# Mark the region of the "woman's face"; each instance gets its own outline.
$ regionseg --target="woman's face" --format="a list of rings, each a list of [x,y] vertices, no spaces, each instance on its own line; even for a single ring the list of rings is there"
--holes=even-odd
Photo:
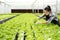
[[[49,15],[49,12],[46,10],[44,10],[43,13],[46,13],[44,14]]]

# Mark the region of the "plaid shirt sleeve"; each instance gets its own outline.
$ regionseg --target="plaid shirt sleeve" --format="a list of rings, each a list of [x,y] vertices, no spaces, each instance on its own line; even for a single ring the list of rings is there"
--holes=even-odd
[[[40,19],[44,17],[45,15],[43,12],[42,16],[41,16],[37,19]]]
[[[47,20],[47,23],[51,23],[51,21],[56,17],[54,15],[50,17],[51,18]]]

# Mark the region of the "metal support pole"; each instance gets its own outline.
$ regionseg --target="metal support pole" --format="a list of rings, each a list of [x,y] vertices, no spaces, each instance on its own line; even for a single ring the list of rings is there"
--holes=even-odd
[[[34,8],[34,4],[35,4],[37,0],[35,0],[32,5],[31,8],[32,6],[32,13],[35,13],[36,12]]]
[[[57,13],[57,12],[58,0],[56,0],[56,15]]]

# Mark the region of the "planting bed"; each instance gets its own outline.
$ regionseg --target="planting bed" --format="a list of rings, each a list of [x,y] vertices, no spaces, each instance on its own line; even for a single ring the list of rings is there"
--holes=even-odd
[[[47,24],[35,24],[35,22],[39,22],[37,21],[42,22],[46,21],[42,19],[40,20],[39,20],[36,18],[38,17],[33,14],[29,14],[25,13],[27,14],[23,14],[16,17],[2,24],[0,24],[0,40],[60,40],[60,27],[57,25],[51,24],[45,25]]]
[[[1,24],[15,17],[21,15],[19,14],[0,14],[0,24]]]

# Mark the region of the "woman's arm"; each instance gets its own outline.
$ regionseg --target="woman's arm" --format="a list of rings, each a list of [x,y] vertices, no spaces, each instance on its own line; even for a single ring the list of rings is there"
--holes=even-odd
[[[38,19],[40,19],[44,17],[45,15],[45,13],[43,13],[42,16],[39,16]]]
[[[46,24],[51,23],[51,21],[56,17],[54,15],[50,17],[51,18],[44,22],[39,22],[39,24]]]
[[[51,18],[46,21],[47,23],[51,23],[51,21],[56,17],[54,15],[50,17]]]

